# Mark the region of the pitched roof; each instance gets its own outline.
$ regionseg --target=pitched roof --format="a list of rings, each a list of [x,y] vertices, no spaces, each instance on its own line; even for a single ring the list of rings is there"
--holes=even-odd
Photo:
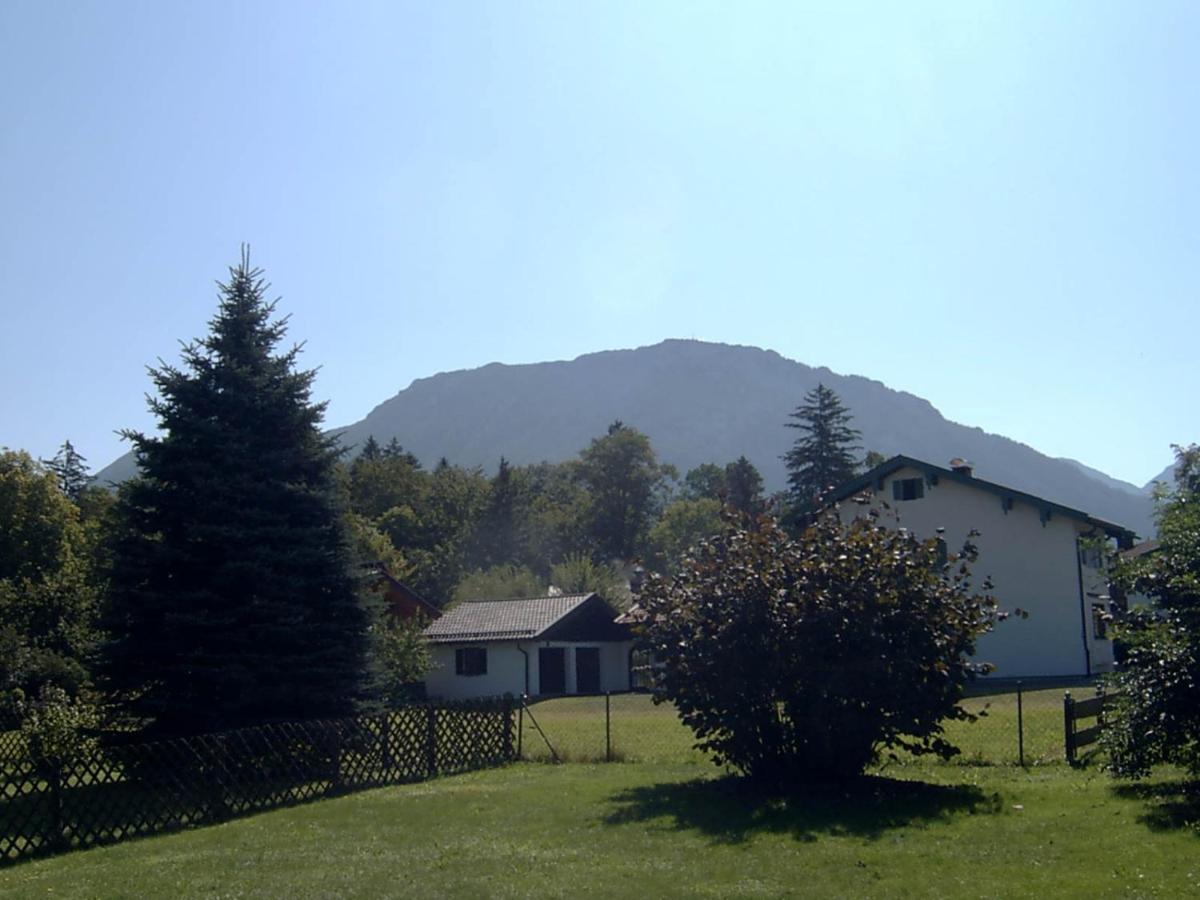
[[[435,643],[475,641],[527,640],[538,637],[596,595],[591,593],[508,600],[474,600],[461,603],[444,612],[443,617],[428,626],[425,631],[427,639]]]
[[[932,478],[934,484],[940,477],[995,494],[1000,497],[1024,502],[1040,510],[1085,522],[1122,542],[1131,544],[1135,537],[1135,532],[1122,526],[1090,515],[1085,512],[1008,487],[978,478],[973,475],[939,466],[904,455],[897,455],[885,461],[861,476],[840,486],[830,498],[830,502],[839,502],[873,487],[882,488],[882,478],[902,468],[912,468],[922,472],[927,479]]]

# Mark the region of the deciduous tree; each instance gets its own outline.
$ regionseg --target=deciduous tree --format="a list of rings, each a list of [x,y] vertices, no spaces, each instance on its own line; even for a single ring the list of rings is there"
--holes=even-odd
[[[651,522],[661,507],[669,480],[676,477],[675,467],[659,463],[648,438],[637,430],[617,421],[610,426],[606,435],[596,439],[581,452],[578,475],[590,493],[588,518],[591,536],[598,552],[608,559],[630,560],[639,551]]]

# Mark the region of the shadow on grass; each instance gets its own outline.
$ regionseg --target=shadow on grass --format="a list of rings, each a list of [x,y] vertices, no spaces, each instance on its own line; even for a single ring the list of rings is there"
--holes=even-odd
[[[809,790],[784,796],[766,794],[743,778],[730,776],[718,779],[700,779],[679,783],[665,783],[629,789],[612,797],[619,808],[605,819],[609,825],[668,818],[678,830],[696,830],[722,843],[740,843],[759,833],[787,833],[802,841],[816,841],[819,835],[879,837],[890,829],[946,818],[955,814],[994,814],[1002,806],[999,794],[986,795],[975,786],[945,786],[870,775],[834,789]]]
[[[1190,830],[1200,838],[1200,781],[1180,779],[1176,780],[1148,783],[1119,784],[1111,789],[1118,798],[1142,801],[1148,807],[1138,818],[1139,822],[1156,831]]]

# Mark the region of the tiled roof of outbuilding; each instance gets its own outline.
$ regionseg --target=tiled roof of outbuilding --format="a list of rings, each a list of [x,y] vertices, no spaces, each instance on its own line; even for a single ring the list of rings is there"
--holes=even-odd
[[[508,600],[477,600],[463,602],[444,612],[442,617],[428,626],[424,634],[431,642],[440,643],[471,641],[523,640],[534,639],[587,601],[593,593]]]

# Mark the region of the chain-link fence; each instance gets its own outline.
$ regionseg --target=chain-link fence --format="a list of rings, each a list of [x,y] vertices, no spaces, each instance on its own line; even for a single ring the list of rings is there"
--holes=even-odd
[[[670,703],[655,704],[648,693],[564,697],[528,702],[518,714],[518,744],[521,757],[528,760],[572,762],[625,761],[669,763],[702,762],[707,755],[694,748],[695,738]],[[962,751],[948,762],[952,765],[1039,765],[1064,761],[1063,688],[1027,690],[1015,687],[1009,692],[966,698],[961,706],[977,717],[974,721],[947,721],[946,737]],[[941,765],[945,762],[933,756],[916,757],[901,751],[880,761],[885,765]],[[1095,687],[1073,687],[1071,694],[1077,701],[1095,696]]]

